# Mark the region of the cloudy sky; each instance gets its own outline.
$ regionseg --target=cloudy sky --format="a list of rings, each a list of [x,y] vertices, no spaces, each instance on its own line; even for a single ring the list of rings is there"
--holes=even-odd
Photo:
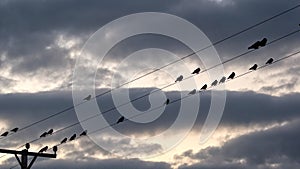
[[[248,30],[215,46],[162,69],[157,69],[175,60],[193,52],[193,48],[177,39],[163,35],[148,33],[136,35],[121,40],[107,52],[102,60],[98,60],[99,52],[117,37],[128,30],[120,28],[107,27],[105,36],[93,42],[96,31],[112,21],[130,14],[146,12],[159,12],[173,15],[186,20],[203,32],[205,38],[201,39],[182,27],[168,27],[171,31],[178,30],[189,40],[195,40],[198,51],[205,46],[223,39],[299,4],[299,0],[175,0],[171,1],[163,0],[142,1],[138,0],[125,1],[109,0],[98,1],[94,0],[85,1],[73,0],[1,0],[0,5],[0,130],[1,134],[15,127],[23,129],[7,137],[0,137],[0,148],[17,149],[22,150],[25,143],[35,140],[44,132],[53,128],[55,133],[31,143],[30,151],[37,151],[47,145],[51,147],[57,144],[64,138],[87,129],[90,135],[59,146],[57,159],[39,158],[33,167],[37,169],[64,168],[98,168],[183,169],[199,168],[204,169],[279,169],[283,168],[298,169],[300,165],[299,141],[300,133],[300,83],[300,54],[296,55],[211,89],[206,92],[199,93],[169,105],[163,105],[168,97],[172,102],[186,96],[193,89],[199,90],[202,86],[229,74],[234,71],[237,76],[246,72],[255,62],[260,67],[271,57],[276,60],[299,51],[300,7]],[[267,37],[270,44],[218,67],[171,86],[180,74],[185,78],[190,76],[192,71],[199,66],[202,70],[247,52],[250,44]],[[95,88],[94,93],[80,84],[80,91],[75,85],[78,64],[88,74],[92,66],[97,68],[96,73],[83,79]],[[209,118],[218,119],[218,114],[223,116],[214,133],[204,142],[200,142],[201,132]],[[78,103],[89,94],[102,96],[38,123],[30,125]],[[9,168],[18,164],[13,155],[0,154],[0,168]],[[155,72],[104,95],[107,91],[150,72]],[[153,20],[162,23],[149,26],[160,30],[166,28],[161,24],[169,22],[158,17]],[[97,103],[97,109],[105,113],[82,123],[77,122],[98,114],[91,103]],[[148,22],[147,18],[143,20],[135,20],[134,27],[141,28]],[[117,125],[106,127],[117,121],[120,116],[125,116],[127,120]],[[87,50],[89,44],[93,45],[92,52]],[[124,28],[132,22],[122,22]],[[85,61],[78,63],[78,57]],[[223,111],[215,111],[216,106]],[[131,100],[136,100],[131,104],[127,104]],[[219,60],[211,59],[218,56]]]

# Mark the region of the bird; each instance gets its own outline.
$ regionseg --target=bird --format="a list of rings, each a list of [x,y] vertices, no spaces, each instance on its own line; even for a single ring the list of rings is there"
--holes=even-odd
[[[87,130],[83,131],[80,135],[81,136],[86,136],[87,134]]]
[[[53,151],[56,155],[57,150],[58,152],[58,147],[56,146],[53,147]]]
[[[260,44],[260,47],[264,47],[267,43],[267,38],[263,38],[260,42],[259,46]]]
[[[225,82],[226,78],[224,75],[220,80],[219,83],[220,84]]]
[[[258,41],[253,44],[249,47],[247,48],[250,49],[258,49],[260,47],[264,47],[265,46],[267,42],[267,38],[264,38],[260,41]]]
[[[118,119],[117,124],[123,122],[125,118],[123,117],[125,116],[122,116]]]
[[[258,66],[259,65],[255,64],[253,66],[248,69],[250,70],[256,70]]]
[[[74,134],[70,137],[69,141],[72,141],[76,139],[76,134]]]
[[[199,74],[201,70],[202,69],[198,68],[196,69],[191,73],[194,74]]]
[[[65,138],[59,143],[62,144],[67,142],[67,138]]]
[[[218,84],[218,80],[216,80],[212,82],[211,86],[216,86]]]
[[[43,147],[39,152],[41,153],[44,152],[48,150],[48,146]]]
[[[235,76],[235,72],[232,72],[228,78],[226,79],[233,79]]]
[[[164,104],[167,105],[171,102],[169,101],[171,100],[167,99]]]
[[[10,133],[7,131],[2,134],[0,135],[4,137],[5,137]]]
[[[28,143],[27,144],[26,142],[25,147],[27,150],[30,148],[30,144]]]
[[[40,138],[45,137],[48,135],[48,132],[44,132],[44,133],[40,135]]]
[[[175,82],[179,82],[183,80],[183,76],[181,74],[176,80]]]
[[[274,60],[275,59],[271,58],[265,63],[268,64],[272,64]]]
[[[203,86],[202,87],[200,90],[206,90],[207,88],[207,84],[206,84]]]
[[[91,95],[88,95],[87,97],[82,100],[90,101],[89,100],[91,99]]]
[[[15,132],[16,132],[20,129],[16,127],[17,128],[15,128],[10,131]]]
[[[192,95],[196,93],[196,89],[194,89],[188,93],[190,94],[191,95]]]
[[[48,135],[52,135],[53,133],[53,129],[50,129],[47,133]]]
[[[253,49],[258,49],[260,45],[260,41],[256,41],[255,43],[248,47],[248,50]]]

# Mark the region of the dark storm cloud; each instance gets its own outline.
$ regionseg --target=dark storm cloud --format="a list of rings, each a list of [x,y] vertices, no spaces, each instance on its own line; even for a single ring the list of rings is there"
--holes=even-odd
[[[175,158],[185,157],[202,160],[203,162],[189,166],[184,166],[180,167],[181,169],[204,168],[217,168],[224,169],[229,167],[232,168],[258,168],[267,169],[272,168],[270,164],[278,164],[277,168],[290,168],[295,169],[299,167],[300,163],[300,154],[298,150],[300,148],[299,139],[299,131],[300,127],[299,122],[297,120],[283,126],[273,128],[263,131],[253,132],[233,139],[226,142],[223,146],[219,147],[211,147],[192,154],[191,150],[190,150],[180,156],[178,156]],[[244,163],[237,162],[240,160],[244,160]]]

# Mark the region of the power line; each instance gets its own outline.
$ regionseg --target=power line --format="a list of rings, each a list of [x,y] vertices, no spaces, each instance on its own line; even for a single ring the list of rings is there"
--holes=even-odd
[[[107,113],[123,106],[134,102],[149,95],[164,89],[174,85],[178,83],[175,82],[167,85],[159,89],[154,90],[148,93],[146,93],[127,102],[117,106],[112,107],[102,112],[101,114],[105,114]],[[91,119],[95,118],[99,116],[99,114],[96,114],[78,122],[73,123],[67,126],[57,130],[51,134],[56,134],[80,124],[80,123],[85,122]],[[220,64],[215,65],[200,72],[201,73],[203,73],[216,67],[229,62],[239,58],[255,51],[257,50],[249,50],[251,51],[247,51],[234,57],[224,61]],[[266,46],[267,47],[272,44],[299,32],[300,32],[300,29],[291,32],[285,35],[275,39],[269,42]],[[38,138],[27,142],[29,143],[33,143],[43,138]],[[182,81],[189,79],[197,75],[192,75],[183,79]],[[16,149],[23,147],[24,145],[25,144],[21,145]],[[0,157],[1,158],[5,156],[5,155],[1,156]],[[79,106],[80,104],[76,105]]]
[[[162,69],[178,62],[195,54],[205,50],[214,46],[220,44],[225,41],[232,38],[237,36],[243,33],[261,25],[278,17],[283,15],[300,7],[300,4],[298,4],[294,6],[270,17],[259,22],[242,30],[224,38],[213,43],[199,50],[185,56],[175,61],[169,63],[161,67],[160,69]],[[30,124],[19,129],[19,131],[20,131],[24,130],[49,119],[68,111],[73,109],[77,106],[81,104],[83,104],[87,101],[85,101],[75,105],[73,105],[62,110],[49,116]],[[159,70],[157,69],[143,75],[136,78],[125,83],[120,85],[113,89],[111,89],[107,91],[97,95],[93,98],[95,98],[99,97],[111,92],[112,91],[128,84],[138,80],[142,78],[151,74],[152,74]],[[6,138],[15,134],[10,134],[9,136],[5,137]],[[3,138],[0,138],[0,140],[3,139]]]
[[[238,78],[240,78],[244,76],[262,69],[266,68],[266,67],[274,65],[274,64],[289,58],[298,54],[300,54],[300,50],[298,51],[283,57],[276,60],[271,64],[266,64],[259,67],[254,71],[250,71],[250,70],[237,76],[233,79],[232,80],[228,80],[224,83],[226,83],[230,82]],[[159,106],[154,108],[150,110],[144,112],[140,114],[129,117],[131,118],[127,118],[123,121],[127,121],[133,119],[137,117],[153,111],[161,108],[165,106],[166,105],[161,105]],[[101,131],[105,129],[116,125],[120,124],[122,123],[118,123],[114,122],[116,123],[112,123],[102,128],[95,130],[91,132],[88,132],[88,135],[91,135]],[[183,97],[172,101],[167,105],[173,104],[179,101],[186,99],[186,98],[194,96],[195,95],[187,95]],[[208,91],[210,90],[201,91],[201,90],[198,92],[203,92]],[[58,144],[54,146],[60,146],[63,144]],[[213,88],[217,86],[211,86],[210,86],[210,88]],[[79,137],[75,140],[77,140],[82,137]],[[17,166],[14,166],[11,168],[15,168]],[[219,84],[216,85],[219,86],[217,85],[221,85]]]

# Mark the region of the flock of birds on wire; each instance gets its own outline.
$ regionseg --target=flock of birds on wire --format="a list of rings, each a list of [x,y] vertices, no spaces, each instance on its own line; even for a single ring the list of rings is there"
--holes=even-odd
[[[234,79],[235,75],[237,75],[233,72],[227,77],[223,76],[219,81],[215,80],[211,83],[211,87],[216,86],[219,84],[223,83],[227,80]],[[52,148],[55,154],[57,152],[58,148],[57,146],[68,142],[68,141],[72,141],[76,139],[77,138],[77,134],[73,134],[70,138],[64,137],[58,145],[53,146]],[[258,41],[248,47],[249,51],[251,49],[258,49],[265,46],[267,42],[267,38],[264,38],[260,41]],[[18,128],[14,128],[9,131],[3,132],[0,136],[4,137],[8,136],[11,131],[11,133],[15,133],[20,129]],[[50,130],[43,132],[40,136],[40,138],[46,137],[53,134],[54,130],[50,128]],[[254,71],[258,68],[258,64],[255,64],[249,68],[250,71]],[[39,150],[39,154],[47,151],[49,147],[47,146],[46,146]],[[202,71],[201,70],[200,68],[196,68],[191,74],[198,74]],[[125,118],[126,117],[122,116],[116,121],[116,124],[123,122]],[[176,82],[180,82],[184,79],[183,75],[180,75],[175,81],[176,84]],[[199,92],[206,90],[208,86],[209,85],[205,84],[201,87]],[[87,130],[86,130],[79,134],[79,137],[86,136],[87,136]],[[269,58],[265,64],[272,64],[274,60],[273,58]],[[192,95],[193,95],[197,93],[197,89],[194,89],[187,94]],[[82,100],[87,101],[88,101],[92,99],[92,95],[88,95],[87,97]],[[164,105],[168,105],[170,103],[170,99],[167,98],[165,102],[164,101]],[[26,143],[24,147],[28,150],[30,147],[30,143]]]

